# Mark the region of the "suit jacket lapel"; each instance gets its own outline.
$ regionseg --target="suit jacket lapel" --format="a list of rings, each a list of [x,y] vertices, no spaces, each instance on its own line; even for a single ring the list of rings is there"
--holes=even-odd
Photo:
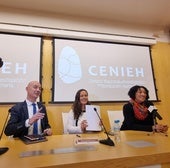
[[[24,101],[23,106],[23,110],[25,118],[29,118],[27,105],[26,101]]]

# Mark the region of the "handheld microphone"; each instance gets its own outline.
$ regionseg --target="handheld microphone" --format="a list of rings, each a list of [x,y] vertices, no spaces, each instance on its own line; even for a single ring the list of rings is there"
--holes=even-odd
[[[3,65],[3,62],[1,57],[0,60],[0,69]]]
[[[150,107],[149,105],[148,111],[151,113],[153,113],[153,116],[159,118],[157,119],[162,120],[163,119],[159,113],[158,112],[155,106],[151,105]]]
[[[9,110],[5,121],[3,126],[2,131],[0,135],[0,140],[1,140],[5,127],[8,119],[10,110]],[[0,155],[3,154],[8,151],[9,148],[7,147],[0,147]]]
[[[155,109],[151,112],[153,112],[155,116],[156,117],[160,120],[162,120],[163,119],[158,112],[157,109]]]
[[[103,144],[111,146],[115,146],[114,142],[113,142],[109,136],[103,123],[101,118],[98,113],[96,108],[94,108],[94,110],[96,113],[102,125],[107,136],[107,139],[99,140],[100,143]]]

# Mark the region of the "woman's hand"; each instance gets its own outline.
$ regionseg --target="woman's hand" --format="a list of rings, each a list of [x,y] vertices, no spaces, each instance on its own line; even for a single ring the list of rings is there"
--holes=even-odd
[[[99,126],[103,127],[101,126],[103,126],[103,123],[101,119],[99,122]]]
[[[157,132],[166,133],[168,130],[168,126],[166,125],[158,124],[157,123],[155,127],[154,125],[154,130]]]
[[[88,125],[86,120],[83,120],[81,123],[81,128],[84,133],[86,130],[86,128]]]
[[[167,132],[168,130],[168,126],[167,125],[163,125],[163,132]]]

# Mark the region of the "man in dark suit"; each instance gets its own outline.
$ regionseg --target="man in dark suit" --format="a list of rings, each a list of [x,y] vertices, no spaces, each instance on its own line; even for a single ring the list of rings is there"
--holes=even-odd
[[[14,135],[12,136],[17,137],[21,137],[25,135],[40,134],[48,135],[52,135],[51,127],[50,126],[48,120],[48,118],[45,106],[41,103],[36,101],[39,96],[40,96],[41,92],[41,85],[39,82],[35,81],[30,81],[26,88],[27,94],[26,100],[23,102],[19,103],[15,105],[9,110],[11,115],[4,132],[8,136]],[[36,123],[36,130],[37,132],[35,134],[34,129]],[[33,108],[33,105],[35,105],[35,108]],[[34,113],[35,111],[35,115]]]

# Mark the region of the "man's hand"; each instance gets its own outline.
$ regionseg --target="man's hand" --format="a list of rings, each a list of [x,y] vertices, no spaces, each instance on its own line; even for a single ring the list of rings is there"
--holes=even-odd
[[[43,113],[41,113],[42,108],[41,108],[30,118],[28,123],[31,125],[35,122],[37,122],[37,120],[42,119],[43,119],[45,114]]]

